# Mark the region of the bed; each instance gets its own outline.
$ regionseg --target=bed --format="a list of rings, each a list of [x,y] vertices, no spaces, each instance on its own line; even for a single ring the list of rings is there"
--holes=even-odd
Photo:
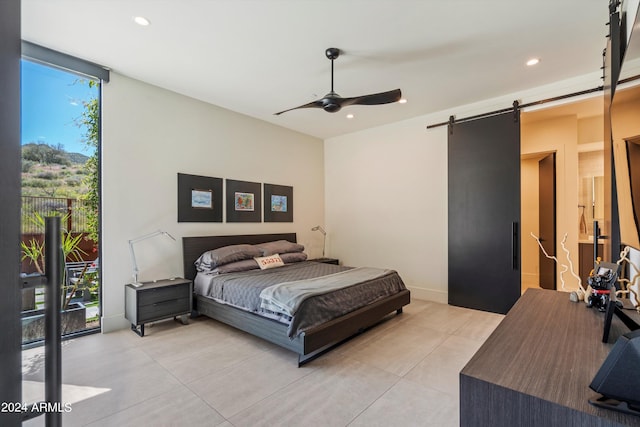
[[[378,323],[394,311],[398,314],[402,313],[402,308],[410,302],[410,292],[402,283],[398,290],[387,296],[379,297],[374,301],[319,324],[304,327],[302,332],[292,331],[290,325],[271,317],[266,317],[217,300],[205,295],[194,293],[194,311],[198,314],[204,315],[271,342],[298,354],[298,367],[306,363],[357,334]],[[202,285],[202,277],[198,278],[195,263],[205,252],[233,245],[247,244],[254,245],[277,241],[297,242],[295,233],[283,233],[279,234],[267,234],[183,237],[183,262],[185,277]],[[259,270],[247,272],[255,281],[261,272],[269,273],[273,270]],[[306,261],[303,263],[308,264],[317,271],[321,267],[317,263]],[[393,280],[402,282],[397,273],[393,272],[398,278]],[[236,277],[245,273],[230,273]],[[327,266],[321,268],[336,268]]]

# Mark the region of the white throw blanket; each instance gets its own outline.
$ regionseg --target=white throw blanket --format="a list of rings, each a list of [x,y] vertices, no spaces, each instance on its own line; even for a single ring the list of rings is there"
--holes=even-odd
[[[284,314],[293,317],[303,301],[310,297],[323,294],[361,283],[365,281],[375,279],[387,274],[390,270],[367,267],[359,267],[348,270],[324,276],[296,281],[285,282],[265,288],[260,295],[262,308],[271,311]]]

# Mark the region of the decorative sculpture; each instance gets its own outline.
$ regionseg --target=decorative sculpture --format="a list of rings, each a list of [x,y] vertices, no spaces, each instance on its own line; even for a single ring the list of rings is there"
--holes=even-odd
[[[566,255],[569,265],[563,264],[558,261],[557,257],[553,256],[550,256],[544,248],[539,238],[531,232],[530,235],[537,241],[538,245],[545,256],[546,257],[553,260],[563,268],[560,272],[561,288],[565,291],[567,290],[565,284],[564,275],[568,270],[573,277],[577,279],[578,285],[578,290],[571,292],[570,299],[575,302],[585,299],[587,292],[582,285],[581,277],[575,273],[574,267],[570,255],[570,251],[566,248],[565,244],[567,237],[567,233],[565,233],[561,242],[561,246]]]
[[[632,279],[628,279],[620,277],[617,281],[621,283],[621,289],[616,292],[616,296],[620,296],[624,295],[628,298],[632,293],[635,298],[635,303],[634,303],[636,310],[640,312],[640,306],[638,303],[640,300],[638,293],[636,284],[640,279],[640,270],[636,264],[629,259],[628,255],[631,248],[627,246],[620,252],[620,256],[617,262],[618,266],[623,262],[627,262],[633,271],[629,273]]]

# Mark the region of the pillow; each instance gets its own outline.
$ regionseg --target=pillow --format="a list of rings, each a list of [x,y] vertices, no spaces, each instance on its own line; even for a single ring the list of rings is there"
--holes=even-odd
[[[257,269],[259,268],[258,263],[253,259],[246,259],[248,260],[243,260],[229,263],[219,266],[210,272],[214,273],[221,274],[227,273],[247,271]]]
[[[280,257],[285,264],[293,263],[298,262],[305,261],[307,258],[307,254],[303,252],[294,252],[292,253],[286,253],[280,254]]]
[[[214,270],[216,267],[233,262],[249,259],[262,255],[262,251],[254,246],[247,244],[240,244],[238,245],[232,245],[223,247],[208,251],[202,254],[195,262],[196,270],[202,272],[208,272]]]
[[[257,257],[253,259],[257,262],[261,270],[268,269],[283,266],[284,262],[277,253],[272,255],[263,257]]]
[[[290,242],[286,240],[280,240],[276,241],[253,245],[262,251],[262,256],[266,256],[276,254],[280,254],[296,252],[301,252],[304,250],[304,246],[299,244]]]

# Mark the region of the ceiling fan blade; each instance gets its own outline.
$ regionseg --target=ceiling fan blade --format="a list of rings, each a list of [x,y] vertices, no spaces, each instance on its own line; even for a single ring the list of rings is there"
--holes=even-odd
[[[400,89],[390,91],[356,97],[348,98],[343,98],[341,103],[342,107],[353,105],[375,105],[386,104],[396,102],[400,100],[402,95]]]
[[[296,107],[288,109],[287,109],[273,114],[275,115],[279,115],[286,112],[298,109],[307,108],[323,108],[323,104],[322,100],[318,100]]]
[[[341,98],[334,90],[334,60],[337,59],[341,52],[338,48],[329,48],[324,53],[331,62],[331,91],[321,99],[296,107],[274,113],[274,115],[279,115],[292,110],[306,108],[321,108],[330,113],[335,113],[341,110],[342,107],[359,104],[360,105],[376,105],[392,103],[399,101],[402,95],[400,89],[384,92],[348,98]]]

